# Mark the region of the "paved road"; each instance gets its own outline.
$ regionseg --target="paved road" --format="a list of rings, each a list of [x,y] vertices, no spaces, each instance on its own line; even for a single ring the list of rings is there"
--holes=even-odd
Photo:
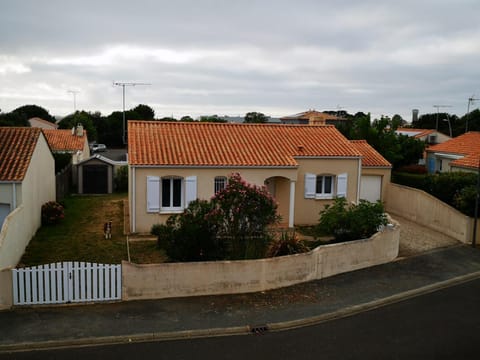
[[[408,300],[345,318],[299,329],[281,332],[268,332],[262,335],[233,336],[202,339],[148,343],[137,343],[109,346],[63,349],[51,351],[24,352],[7,354],[0,354],[0,359],[139,359],[147,358],[166,359],[337,359],[480,359],[480,347],[478,340],[480,333],[480,279],[469,282]]]

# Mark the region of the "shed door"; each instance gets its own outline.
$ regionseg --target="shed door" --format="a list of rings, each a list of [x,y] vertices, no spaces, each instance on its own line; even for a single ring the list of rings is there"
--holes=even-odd
[[[370,176],[366,175],[361,177],[361,181],[360,198],[361,199],[367,200],[371,202],[375,202],[382,199],[381,198],[382,176]]]
[[[83,193],[92,194],[104,194],[108,193],[108,166],[102,165],[84,165],[83,168]]]

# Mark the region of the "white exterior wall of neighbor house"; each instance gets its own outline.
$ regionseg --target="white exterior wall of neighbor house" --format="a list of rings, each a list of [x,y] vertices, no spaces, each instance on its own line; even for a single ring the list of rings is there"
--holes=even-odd
[[[143,167],[129,167],[129,177],[130,229],[133,232],[146,233],[150,232],[151,226],[158,223],[164,223],[172,213],[147,212],[147,177],[151,176],[164,177],[169,177],[171,176],[180,177],[184,179],[191,176],[197,176],[197,199],[210,200],[214,193],[214,181],[215,177],[222,176],[227,177],[234,173],[238,173],[248,182],[256,185],[263,186],[266,179],[274,177],[283,177],[290,181],[297,181],[297,169],[293,168],[284,169],[272,168],[268,169],[262,168],[180,168]]]
[[[21,207],[23,208],[14,214],[8,215],[16,219],[10,219],[10,224],[17,224],[20,218],[21,229],[21,233],[18,233],[20,227],[11,225],[12,226],[3,226],[0,238],[0,269],[16,266],[26,247],[34,234],[41,225],[41,207],[46,201],[55,200],[55,185],[54,160],[46,141],[42,134],[38,140],[23,182],[15,185],[18,191],[16,199],[17,208]]]

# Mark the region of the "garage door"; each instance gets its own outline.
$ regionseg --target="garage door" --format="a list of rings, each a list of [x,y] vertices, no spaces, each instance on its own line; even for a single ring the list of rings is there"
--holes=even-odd
[[[108,193],[108,167],[103,165],[89,165],[83,167],[83,193],[90,194],[104,194]]]
[[[375,202],[381,200],[381,196],[382,176],[368,176],[366,175],[361,177],[361,181],[360,198],[361,199],[367,200],[371,202]]]

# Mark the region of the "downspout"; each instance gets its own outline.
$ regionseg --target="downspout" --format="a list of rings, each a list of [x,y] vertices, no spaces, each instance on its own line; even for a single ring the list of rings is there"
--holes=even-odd
[[[361,162],[361,158],[359,158],[358,163],[358,174],[357,189],[357,193],[356,202],[358,205],[360,197],[361,179],[361,169],[362,165]]]
[[[17,191],[16,187],[16,183],[12,183],[12,207],[11,211],[15,210],[17,207],[17,196],[16,191]]]
[[[131,192],[132,196],[131,201],[131,213],[130,211],[131,221],[132,233],[136,233],[136,176],[135,167],[132,167],[132,187]]]
[[[295,201],[295,188],[296,182],[291,180],[290,181],[290,193],[289,212],[289,222],[288,226],[289,228],[293,228],[294,226],[294,221]]]

